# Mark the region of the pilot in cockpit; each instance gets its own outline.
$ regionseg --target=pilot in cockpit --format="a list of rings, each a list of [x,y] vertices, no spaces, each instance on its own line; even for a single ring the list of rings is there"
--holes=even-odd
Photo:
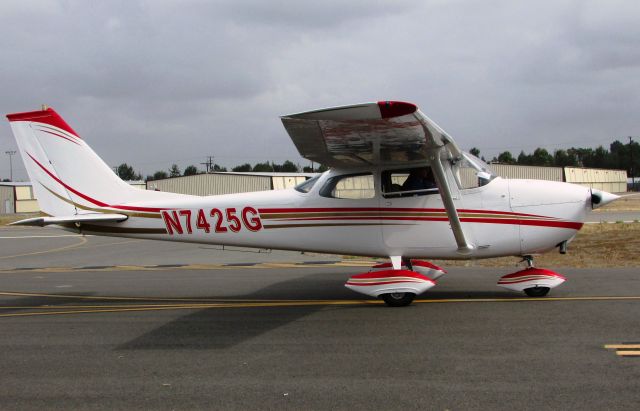
[[[402,191],[411,191],[418,190],[433,189],[437,188],[434,177],[432,171],[430,167],[419,167],[411,170],[409,175],[405,181],[402,185]]]

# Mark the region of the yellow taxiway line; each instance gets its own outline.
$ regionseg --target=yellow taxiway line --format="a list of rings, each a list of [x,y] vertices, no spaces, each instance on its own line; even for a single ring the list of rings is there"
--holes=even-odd
[[[0,256],[0,260],[13,258],[20,257],[36,255],[52,253],[63,251],[81,246],[87,243],[88,239],[84,237],[80,237],[79,242],[69,245],[52,249],[47,250],[28,253],[14,255],[4,256]]]
[[[606,349],[616,349],[616,356],[627,357],[640,357],[640,343],[624,343],[622,344],[608,344],[603,347]]]
[[[170,298],[97,296],[66,295],[54,294],[11,292],[0,292],[0,296],[19,297],[35,297],[73,299],[81,301],[139,301],[141,304],[106,304],[102,305],[94,304],[22,306],[3,306],[0,310],[25,310],[20,312],[2,313],[0,317],[10,317],[75,314],[98,313],[109,313],[135,311],[188,310],[222,308],[244,308],[329,306],[379,305],[384,303],[379,300],[276,300],[222,299]],[[579,301],[640,301],[640,296],[592,296],[584,297],[520,298],[417,299],[413,303],[420,304],[447,303],[486,303],[519,302],[556,302]],[[625,344],[624,348],[640,348],[640,344],[630,346]],[[618,345],[609,345],[604,348],[618,348]],[[150,301],[154,304],[143,304]]]

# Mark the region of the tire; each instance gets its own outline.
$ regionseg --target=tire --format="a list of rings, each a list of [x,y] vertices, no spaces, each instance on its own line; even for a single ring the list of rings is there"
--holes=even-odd
[[[547,295],[549,293],[550,289],[549,287],[531,287],[533,288],[528,288],[524,290],[527,296],[532,297],[543,297]]]
[[[389,293],[380,295],[380,299],[381,297],[389,307],[402,307],[407,306],[411,304],[415,297],[415,293]]]

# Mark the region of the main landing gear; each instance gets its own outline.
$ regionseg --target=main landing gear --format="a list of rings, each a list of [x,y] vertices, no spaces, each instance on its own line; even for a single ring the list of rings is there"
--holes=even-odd
[[[352,276],[346,283],[345,286],[357,292],[376,298],[381,298],[389,307],[401,307],[410,305],[417,296],[436,285],[435,280],[446,273],[446,271],[430,262],[412,259],[414,260],[403,260],[400,269],[394,269],[392,262],[374,265],[369,272]],[[527,262],[527,268],[518,272],[506,275],[500,278],[498,285],[513,291],[524,292],[528,297],[538,298],[546,296],[551,289],[563,283],[566,279],[561,275],[550,270],[533,267],[533,256],[524,256],[523,261]]]
[[[400,307],[410,305],[416,296],[436,285],[434,280],[446,273],[443,269],[427,261],[415,260],[403,260],[400,269],[394,269],[392,263],[384,263],[373,266],[369,272],[352,276],[345,285],[352,290],[373,297],[380,298],[390,307]]]
[[[506,275],[500,278],[497,285],[515,291],[523,291],[527,296],[537,298],[546,296],[552,288],[556,287],[564,282],[567,279],[561,275],[550,270],[533,267],[533,257],[529,255],[522,258],[527,264],[527,268],[518,272]]]

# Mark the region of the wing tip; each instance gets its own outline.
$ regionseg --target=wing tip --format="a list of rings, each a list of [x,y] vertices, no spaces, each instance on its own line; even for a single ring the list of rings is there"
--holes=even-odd
[[[417,111],[417,106],[411,103],[400,101],[380,101],[376,104],[378,104],[382,118],[390,118],[402,116],[406,115],[411,114]]]

